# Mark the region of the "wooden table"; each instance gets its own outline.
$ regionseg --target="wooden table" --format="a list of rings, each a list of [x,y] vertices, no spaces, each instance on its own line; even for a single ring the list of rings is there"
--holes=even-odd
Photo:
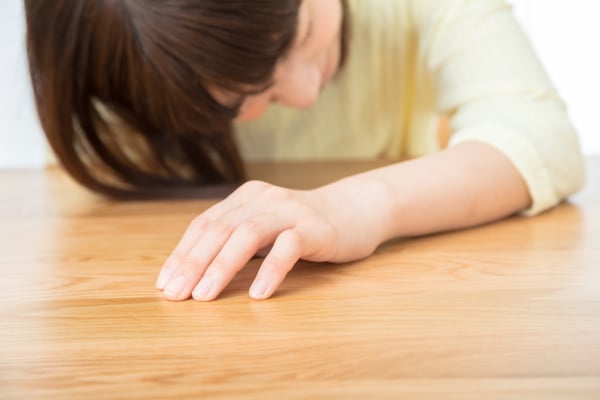
[[[276,296],[267,302],[251,301],[246,294],[257,267],[254,260],[215,303],[167,302],[154,288],[155,274],[191,219],[215,200],[131,203],[109,201],[78,188],[60,170],[0,172],[0,399],[150,399],[226,399],[230,398],[283,399],[325,398],[356,399],[600,399],[600,159],[591,159],[588,187],[568,203],[536,218],[514,218],[480,228],[389,243],[366,260],[346,265],[299,263]],[[254,165],[250,175],[305,188],[367,167],[367,163]]]

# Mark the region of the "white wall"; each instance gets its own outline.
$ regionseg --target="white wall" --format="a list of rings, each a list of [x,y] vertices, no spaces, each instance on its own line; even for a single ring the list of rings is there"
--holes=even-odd
[[[551,79],[568,106],[570,116],[580,135],[583,149],[586,154],[600,154],[600,71],[600,0],[510,0],[514,5],[516,14],[521,20],[540,58],[545,65]]]
[[[600,109],[600,55],[600,0],[511,0],[531,39],[557,88],[569,106],[569,112],[581,136],[583,149],[586,154],[600,154],[600,136],[598,128]],[[0,167],[40,167],[44,165],[45,146],[36,117],[29,87],[24,46],[24,26],[21,0],[0,0],[0,54],[4,58],[0,62]]]
[[[29,86],[27,71],[24,38],[24,28],[22,4],[21,0],[0,0],[0,57],[4,58],[0,62],[0,168],[13,167],[21,168],[26,167],[39,167],[44,165],[45,159],[45,146],[37,119]]]

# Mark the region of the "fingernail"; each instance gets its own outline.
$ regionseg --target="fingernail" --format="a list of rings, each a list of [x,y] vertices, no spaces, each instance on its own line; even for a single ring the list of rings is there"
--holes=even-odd
[[[192,295],[195,300],[208,300],[211,291],[213,287],[213,279],[207,276],[202,279],[193,291]]]
[[[258,280],[253,283],[253,284],[250,289],[250,296],[255,299],[262,299],[266,298],[267,291],[268,289],[268,285],[266,281],[262,280]]]
[[[156,282],[156,288],[161,290],[164,289],[169,279],[173,273],[175,269],[175,268],[168,264],[166,264],[160,272]]]
[[[171,298],[175,298],[173,299],[179,298],[179,297],[181,293],[184,288],[185,282],[185,278],[182,276],[178,276],[177,278],[169,282],[164,291],[165,296]]]

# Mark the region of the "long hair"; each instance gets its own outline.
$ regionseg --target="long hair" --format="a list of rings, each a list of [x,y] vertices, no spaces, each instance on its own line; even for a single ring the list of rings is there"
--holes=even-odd
[[[232,134],[232,120],[239,110],[222,105],[212,97],[209,88],[217,88],[246,95],[245,88],[269,84],[277,62],[291,47],[296,31],[300,0],[25,0],[28,54],[31,78],[40,120],[47,139],[61,164],[76,181],[97,192],[120,197],[147,197],[168,196],[182,189],[240,182],[244,179],[244,168]],[[345,43],[341,52],[346,53]]]

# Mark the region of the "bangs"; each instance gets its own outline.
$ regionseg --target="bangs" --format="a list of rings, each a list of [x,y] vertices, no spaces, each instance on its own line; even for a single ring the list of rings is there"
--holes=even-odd
[[[162,121],[153,121],[153,125],[174,131],[188,131],[200,121],[209,120],[231,121],[236,115],[240,105],[221,105],[207,88],[214,87],[243,96],[254,93],[257,88],[269,87],[277,63],[291,47],[296,33],[300,0],[271,0],[199,1],[179,0],[167,1],[120,1],[120,13],[116,13],[125,31],[117,34],[129,38],[132,47],[112,55],[121,59],[111,76],[128,76],[128,82],[116,82],[109,92],[98,90],[101,101],[134,108],[135,118],[151,121],[165,109],[171,117]],[[131,99],[115,98],[111,95],[116,92],[131,93]],[[147,99],[160,99],[154,107],[149,107]],[[185,115],[193,116],[194,121],[184,123]],[[104,68],[108,62],[100,62],[95,65]],[[107,42],[119,42],[116,37]],[[102,82],[97,86],[106,88]],[[121,91],[125,85],[129,90]]]
[[[238,109],[219,104],[207,89],[208,85],[244,95],[246,88],[269,84],[277,62],[290,47],[295,36],[300,0],[110,0],[63,0],[49,1],[25,0],[29,65],[38,113],[47,138],[58,159],[72,177],[92,190],[122,197],[140,195],[144,197],[171,196],[174,187],[197,187],[219,183],[238,182],[244,179],[244,167],[233,139],[231,122]]]
[[[170,197],[181,188],[197,188],[244,181],[244,167],[233,136],[232,120],[237,115],[239,104],[222,105],[214,97],[214,88],[237,95],[241,98],[271,86],[276,64],[291,48],[296,35],[301,0],[60,0],[52,1],[24,0],[27,24],[27,46],[31,78],[39,117],[48,141],[62,165],[73,178],[94,191],[121,197]],[[343,41],[342,60],[347,47]]]

